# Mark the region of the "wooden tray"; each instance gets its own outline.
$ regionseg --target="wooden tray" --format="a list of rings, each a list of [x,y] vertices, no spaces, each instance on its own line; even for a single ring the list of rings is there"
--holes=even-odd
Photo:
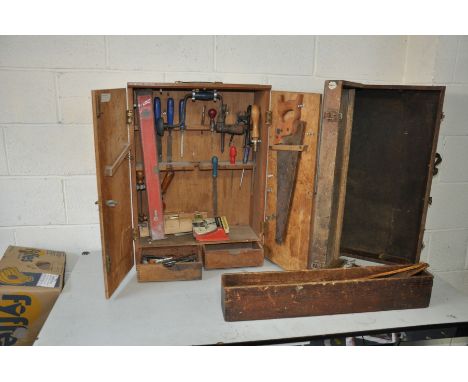
[[[227,274],[222,275],[222,304],[225,321],[237,321],[351,313],[418,308],[424,308],[429,305],[434,277],[427,270],[409,277],[402,274],[389,277],[369,278],[381,273],[397,270],[403,266],[372,266],[365,267],[278,272],[266,272]]]
[[[157,281],[169,281],[198,280],[202,279],[202,260],[200,246],[175,246],[173,247],[163,247],[159,248],[155,247],[142,249],[141,258],[146,255],[165,256],[171,255],[175,257],[180,257],[196,253],[198,260],[194,262],[181,263],[177,263],[171,267],[167,267],[161,264],[145,264],[141,263],[136,265],[137,275],[138,282]]]

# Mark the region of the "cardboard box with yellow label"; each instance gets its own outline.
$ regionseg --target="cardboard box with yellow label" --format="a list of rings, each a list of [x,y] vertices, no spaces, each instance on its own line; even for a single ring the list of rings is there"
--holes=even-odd
[[[9,246],[0,261],[0,346],[23,345],[32,345],[51,310],[63,287],[66,257],[64,252],[32,248]]]

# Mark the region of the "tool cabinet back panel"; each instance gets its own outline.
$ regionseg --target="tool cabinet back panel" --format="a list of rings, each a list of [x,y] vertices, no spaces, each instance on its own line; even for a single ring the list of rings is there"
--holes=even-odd
[[[262,265],[265,246],[266,255],[287,269],[300,269],[306,267],[308,262],[309,230],[311,226],[313,186],[319,120],[320,94],[270,92],[272,87],[265,85],[240,85],[216,83],[129,83],[127,89],[101,90],[93,91],[93,105],[97,175],[104,271],[107,298],[113,293],[135,262],[139,281],[181,280],[201,278],[201,261],[205,257],[205,268]],[[244,111],[251,105],[257,105],[260,111],[259,125],[260,135],[256,153],[252,153],[245,164],[242,160],[243,135],[234,135],[231,143],[239,149],[235,164],[229,164],[229,134],[226,134],[226,149],[221,153],[221,134],[211,132],[208,109],[217,105],[212,102],[186,102],[185,131],[175,128],[170,132],[173,145],[169,145],[169,134],[166,130],[162,138],[162,156],[154,172],[160,176],[162,184],[166,173],[174,173],[173,179],[164,195],[165,211],[188,212],[201,211],[213,216],[213,182],[211,156],[216,155],[219,159],[217,182],[217,215],[226,216],[230,226],[229,240],[199,244],[191,235],[166,235],[162,241],[142,236],[139,226],[143,218],[151,219],[147,197],[141,197],[141,175],[150,172],[143,162],[142,128],[146,122],[141,119],[137,111],[138,97],[145,94],[153,100],[158,97],[164,114],[168,97],[178,101],[195,89],[200,89],[222,93],[223,103],[229,105],[226,124],[234,124],[237,114]],[[300,209],[302,213],[285,215],[283,243],[275,242],[274,210],[276,211],[276,155],[282,151],[299,154],[303,158],[296,176],[292,180],[296,195],[307,198],[305,205],[291,196],[291,212]],[[299,145],[287,145],[283,148],[271,142],[277,132],[270,128],[272,116],[274,122],[281,120],[285,126],[292,126],[292,122],[301,122],[303,137]],[[176,264],[170,274],[161,269],[160,264],[143,264],[141,259],[148,254],[165,253],[170,250],[181,256],[191,253],[199,258],[195,263]],[[265,221],[266,203],[275,209],[266,209],[270,217]],[[203,105],[206,122],[202,124]],[[180,123],[176,112],[174,124]],[[281,112],[275,110],[280,106]]]

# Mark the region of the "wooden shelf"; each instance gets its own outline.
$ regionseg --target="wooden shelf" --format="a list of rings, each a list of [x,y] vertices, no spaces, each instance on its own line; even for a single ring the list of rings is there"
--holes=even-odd
[[[219,161],[218,164],[218,170],[240,170],[244,169],[249,170],[253,169],[254,162],[250,161],[246,163],[245,164],[240,161],[238,161],[234,164],[232,164],[228,161]],[[202,161],[200,162],[199,163],[199,169],[202,170],[212,170],[212,162],[210,161]]]
[[[148,237],[140,238],[140,243],[141,247],[161,247],[170,246],[193,245],[205,245],[229,243],[255,242],[260,241],[258,237],[250,226],[246,225],[239,225],[230,227],[229,239],[224,241],[202,242],[197,242],[194,238],[191,232],[183,235],[166,235],[166,239],[160,240],[152,240]]]
[[[197,162],[160,162],[158,166],[160,171],[194,171],[197,164]]]

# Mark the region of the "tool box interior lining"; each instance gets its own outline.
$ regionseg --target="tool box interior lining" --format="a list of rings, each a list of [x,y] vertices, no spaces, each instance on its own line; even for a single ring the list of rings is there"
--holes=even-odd
[[[351,256],[373,258],[382,261],[405,263],[418,262],[418,247],[425,204],[425,195],[428,182],[428,166],[430,166],[440,98],[440,90],[433,91],[410,89],[359,89],[355,89],[355,99],[351,138],[341,243],[341,253]]]

